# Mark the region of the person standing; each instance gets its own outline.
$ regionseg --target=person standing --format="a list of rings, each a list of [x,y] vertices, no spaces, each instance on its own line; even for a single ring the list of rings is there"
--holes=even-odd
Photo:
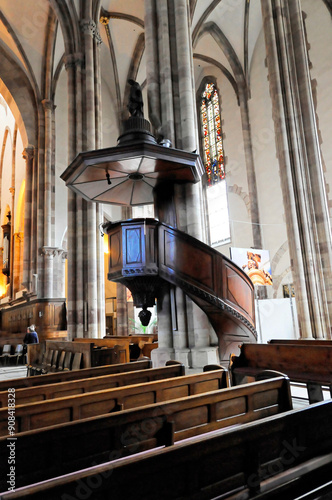
[[[32,325],[27,328],[27,332],[25,336],[23,341],[25,345],[26,344],[39,343],[39,340],[37,332],[35,330],[35,325]]]

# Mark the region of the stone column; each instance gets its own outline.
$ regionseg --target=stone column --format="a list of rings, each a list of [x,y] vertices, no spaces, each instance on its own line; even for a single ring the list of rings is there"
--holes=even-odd
[[[62,298],[66,297],[66,282],[65,278],[66,274],[66,269],[67,251],[59,248],[57,251],[57,276],[55,281],[54,279],[54,296],[58,298]]]
[[[116,305],[117,303],[116,318],[117,322],[116,324],[117,328],[116,330],[116,334],[122,336],[128,336],[128,324],[127,301],[127,290],[125,286],[117,282],[117,286]]]
[[[162,136],[170,140],[174,147],[175,144],[175,131],[173,101],[173,84],[171,62],[171,51],[169,35],[170,29],[168,11],[168,0],[152,0],[154,8],[150,8],[151,0],[147,0],[148,7],[147,12],[156,12],[156,18],[152,23],[148,21],[147,28],[150,27],[154,21],[156,23],[156,30],[155,35],[157,35],[158,45],[155,47],[158,52],[154,57],[155,61],[158,59],[160,63],[156,69],[159,74],[160,112],[161,121],[160,126]]]
[[[84,329],[84,274],[83,251],[83,199],[68,189],[68,279],[67,302],[67,330],[68,340],[77,337],[83,337]],[[69,163],[73,160],[78,152],[82,150],[82,78],[82,71],[83,57],[81,53],[75,53],[66,55],[65,66],[68,77],[68,115],[69,121],[68,125],[69,137],[68,149]]]
[[[98,231],[97,240],[97,284],[98,282],[97,295],[98,321],[98,328],[99,336],[103,337],[106,331],[105,293],[105,280],[104,257],[104,242]],[[100,48],[102,41],[96,25],[95,35],[94,35],[96,42],[94,46],[94,54],[95,102],[95,134],[96,148],[101,148],[102,144],[102,117],[101,94],[101,81],[100,58]],[[102,204],[96,204],[97,227],[99,228],[104,221]]]
[[[53,112],[54,106],[53,101],[45,99],[42,102],[44,111],[45,129],[44,163],[43,168],[44,172],[43,199],[44,206],[43,215],[43,239],[44,245],[41,250],[41,253],[44,257],[44,263],[42,277],[43,280],[41,288],[43,291],[43,296],[49,298],[53,298],[53,275],[54,253],[55,249],[51,247],[52,243],[52,158],[53,120]]]
[[[23,235],[20,231],[19,233],[14,233],[12,240],[13,244],[12,257],[12,272],[11,276],[12,294],[12,298],[15,299],[15,295],[20,289],[20,285],[22,277],[21,269],[22,261],[22,247]]]
[[[96,31],[96,24],[91,18],[91,2],[85,2],[84,11],[85,18],[80,21],[83,40],[85,61],[84,72],[84,111],[86,123],[85,129],[83,132],[83,148],[86,150],[91,150],[96,148],[96,127],[95,94],[95,68],[94,47]],[[97,220],[98,209],[95,203],[89,202],[85,202],[86,206],[86,232],[87,240],[86,273],[87,306],[88,337],[98,337],[99,332],[98,317],[98,275],[97,264],[100,253],[97,252],[97,237],[99,236]],[[102,332],[105,333],[105,324]]]
[[[104,276],[103,265],[97,263],[101,260],[102,250],[98,225],[102,218],[101,208],[91,202],[87,202],[69,191],[68,196],[68,338],[75,336],[84,336],[95,337],[105,334]],[[81,150],[92,150],[100,145],[99,107],[96,108],[98,90],[95,83],[98,79],[99,64],[97,58],[97,45],[101,42],[95,23],[92,18],[92,2],[88,0],[83,5],[83,18],[80,22],[83,54],[67,54],[66,59],[66,68],[68,72],[69,98],[69,156],[70,162]]]
[[[145,0],[146,13],[145,18],[146,39],[153,43],[149,44],[147,55],[149,62],[148,75],[147,73],[149,111],[152,123],[156,126],[160,120],[158,131],[160,136],[171,141],[173,147],[192,152],[197,150],[198,141],[190,27],[189,5],[187,0]],[[160,353],[159,364],[163,363],[167,348],[171,359],[174,355],[189,367],[190,361],[190,348],[195,346],[189,344],[187,309],[182,291],[177,289],[171,297],[169,291],[166,287],[158,302],[158,337],[159,347],[152,353],[155,361]],[[171,220],[173,225],[199,239],[204,240],[202,184],[183,186],[175,185],[173,189],[168,189],[170,198],[166,200],[157,199],[155,203],[160,220],[167,223]],[[193,316],[192,326],[199,336],[202,311],[193,306],[190,311]],[[202,339],[209,351],[209,335]],[[174,321],[178,325],[178,329],[174,329]],[[161,194],[156,192],[157,198]]]
[[[297,74],[300,91],[299,95],[301,104],[306,149],[308,157],[307,172],[309,177],[315,216],[315,222],[317,233],[316,240],[319,263],[318,270],[321,275],[316,277],[315,285],[321,286],[318,292],[320,296],[320,314],[326,315],[322,325],[323,333],[326,331],[328,337],[332,337],[332,237],[328,206],[325,180],[316,120],[316,115],[313,97],[311,77],[309,67],[309,61],[304,29],[304,22],[299,0],[291,2],[289,6],[293,32],[294,48],[297,66]]]
[[[44,221],[45,201],[46,197],[45,188],[45,177],[47,173],[45,166],[46,151],[45,150],[45,141],[46,131],[45,126],[46,118],[42,100],[38,109],[38,142],[39,146],[36,161],[36,174],[34,178],[35,184],[35,188],[33,198],[35,202],[34,208],[36,225],[33,231],[33,242],[35,242],[34,253],[36,261],[37,297],[39,299],[45,297],[44,284],[44,261],[42,247],[45,246]]]
[[[164,366],[167,361],[175,358],[175,352],[173,347],[172,322],[171,302],[169,286],[166,283],[164,289],[160,292],[157,304],[158,326],[158,348],[153,350],[151,353],[151,357],[154,367]]]
[[[284,200],[285,213],[295,289],[301,336],[311,338],[331,337],[331,234],[329,228],[323,174],[312,95],[307,52],[300,2],[296,0],[262,0],[261,4],[263,17],[270,87],[276,136],[277,149]]]
[[[44,242],[45,246],[50,246],[52,242],[52,202],[51,204],[52,198],[51,194],[52,186],[52,142],[53,134],[52,130],[53,120],[53,101],[45,99],[42,102],[45,115],[45,141],[44,174],[44,224],[43,228],[44,232]]]
[[[53,266],[54,258],[57,254],[57,248],[55,247],[45,246],[41,248],[41,253],[44,257],[44,298],[54,298],[53,291]]]
[[[23,262],[23,286],[29,291],[31,291],[32,281],[32,274],[33,270],[31,260],[31,250],[32,228],[32,197],[33,175],[34,147],[30,146],[23,150],[23,157],[26,162],[25,187],[24,223],[24,239]]]
[[[145,41],[146,63],[146,73],[148,93],[148,102],[149,118],[154,128],[161,134],[161,122],[161,107],[159,89],[159,73],[157,31],[157,25],[156,6],[154,0],[145,0]]]
[[[189,357],[190,355],[188,332],[186,298],[184,293],[179,287],[172,287],[170,297],[173,311],[171,311],[173,334],[173,342],[175,355],[175,359],[181,362],[187,366],[191,365]]]
[[[9,296],[13,299],[15,298],[15,285],[14,281],[17,280],[17,276],[14,271],[14,261],[20,256],[16,254],[17,247],[15,239],[16,239],[14,232],[16,228],[15,220],[16,222],[16,215],[15,192],[16,168],[16,150],[17,136],[18,128],[16,123],[15,125],[13,139],[12,162],[12,171],[11,186],[9,190],[11,194],[11,204],[12,228],[12,235],[11,240],[12,254],[10,264],[10,292]]]

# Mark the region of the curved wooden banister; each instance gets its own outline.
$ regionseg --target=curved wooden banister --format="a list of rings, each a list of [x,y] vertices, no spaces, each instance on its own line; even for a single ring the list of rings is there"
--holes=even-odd
[[[229,351],[243,342],[255,342],[257,338],[255,326],[254,287],[246,273],[229,259],[217,251],[193,237],[154,219],[134,219],[130,220],[106,224],[105,229],[109,235],[110,263],[108,278],[113,281],[121,282],[132,291],[135,305],[149,307],[154,301],[163,280],[179,287],[206,313],[218,336],[221,359],[228,359]]]

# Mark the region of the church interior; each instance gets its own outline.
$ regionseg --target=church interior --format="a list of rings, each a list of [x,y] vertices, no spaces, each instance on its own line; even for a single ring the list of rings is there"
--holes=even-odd
[[[332,431],[328,423],[332,413],[332,147],[328,139],[332,123],[332,0],[128,0],[124,3],[117,0],[1,0],[0,17],[0,457],[4,467],[0,479],[0,499],[156,499],[332,499]],[[37,332],[37,341],[27,341],[27,332]]]

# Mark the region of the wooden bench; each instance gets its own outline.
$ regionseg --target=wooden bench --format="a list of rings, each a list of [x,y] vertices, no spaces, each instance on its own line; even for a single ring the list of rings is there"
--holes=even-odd
[[[117,345],[122,345],[123,354],[121,354],[121,362],[129,362],[130,360],[129,348],[130,342],[129,337],[124,337],[116,336],[118,337],[103,338],[103,339],[97,338],[81,338],[75,337],[72,342],[72,343],[76,344],[77,342],[82,343],[93,343],[95,347],[100,347],[113,348]]]
[[[323,401],[323,397],[322,386],[328,386],[332,396],[332,349],[328,346],[317,346],[273,344],[242,344],[240,356],[232,356],[230,364],[230,373],[233,386],[249,380],[254,380],[257,374],[264,370],[272,370],[287,374],[291,381],[307,384],[309,403]]]
[[[154,349],[158,348],[158,342],[154,342],[152,343],[146,343],[142,346],[141,351],[143,357],[146,357],[151,358],[151,353]],[[140,359],[139,357],[138,359]]]
[[[0,391],[8,390],[8,387],[17,389],[19,388],[39,386],[49,384],[60,383],[66,381],[93,377],[126,372],[131,372],[133,371],[152,368],[152,364],[151,360],[141,360],[136,362],[111,365],[109,365],[72,371],[47,374],[39,377],[27,377],[0,381]]]
[[[288,378],[283,377],[278,378],[175,400],[146,406],[113,414],[60,425],[49,428],[21,433],[16,444],[16,487],[36,482],[110,460],[156,447],[170,445],[193,436],[232,425],[244,423],[292,409]],[[0,460],[5,464],[8,453],[7,438],[3,436],[0,440]],[[5,478],[0,484],[0,492],[5,486]]]
[[[316,339],[300,338],[298,339],[272,339],[267,342],[270,344],[287,344],[296,345],[323,346],[332,346],[332,340],[326,339]]]
[[[146,334],[144,335],[116,336],[108,336],[101,339],[89,338],[81,338],[75,337],[72,342],[93,342],[97,346],[103,346],[112,348],[116,345],[122,345],[125,353],[126,358],[121,361],[125,362],[129,362],[131,358],[131,347],[133,346],[137,347],[138,351],[137,359],[142,351],[140,346],[144,346],[146,344],[152,344],[153,341],[155,341],[157,336],[154,334],[150,335]]]
[[[28,486],[1,495],[2,500],[25,498],[33,500],[69,500],[82,497],[97,500],[136,500],[139,494],[145,500],[195,499],[199,500],[215,498],[232,499],[293,499],[319,488],[331,492],[332,436],[332,401],[316,403],[301,410],[293,410],[232,428],[198,436],[168,448],[154,450],[102,464]],[[304,498],[320,498],[317,491],[315,495]]]
[[[27,404],[15,406],[15,432],[17,433],[81,419],[154,403],[220,389],[227,387],[227,373],[221,367],[220,369],[197,374],[132,385],[121,388],[116,388],[71,396]],[[8,431],[8,408],[0,408],[0,435],[6,435]]]
[[[149,370],[139,370],[131,372],[126,372],[118,374],[108,374],[96,377],[85,378],[71,381],[67,381],[24,388],[19,388],[15,390],[15,404],[19,405],[56,398],[60,398],[72,395],[92,392],[135,384],[142,383],[174,377],[183,376],[185,371],[184,366],[180,363],[158,368],[152,368]],[[8,403],[8,390],[0,391],[0,407],[7,407]],[[10,386],[10,380],[6,383]]]
[[[47,340],[41,344],[29,345],[28,354],[28,360],[30,364],[33,364],[35,360],[32,357],[32,352],[30,349],[33,347],[38,346],[44,351],[51,351],[55,352],[68,351],[74,355],[76,353],[81,353],[82,355],[81,368],[90,368],[91,366],[92,354],[94,343],[90,338],[89,342],[80,341],[82,342],[75,342],[52,340]],[[40,356],[40,352],[38,352],[38,356]]]

